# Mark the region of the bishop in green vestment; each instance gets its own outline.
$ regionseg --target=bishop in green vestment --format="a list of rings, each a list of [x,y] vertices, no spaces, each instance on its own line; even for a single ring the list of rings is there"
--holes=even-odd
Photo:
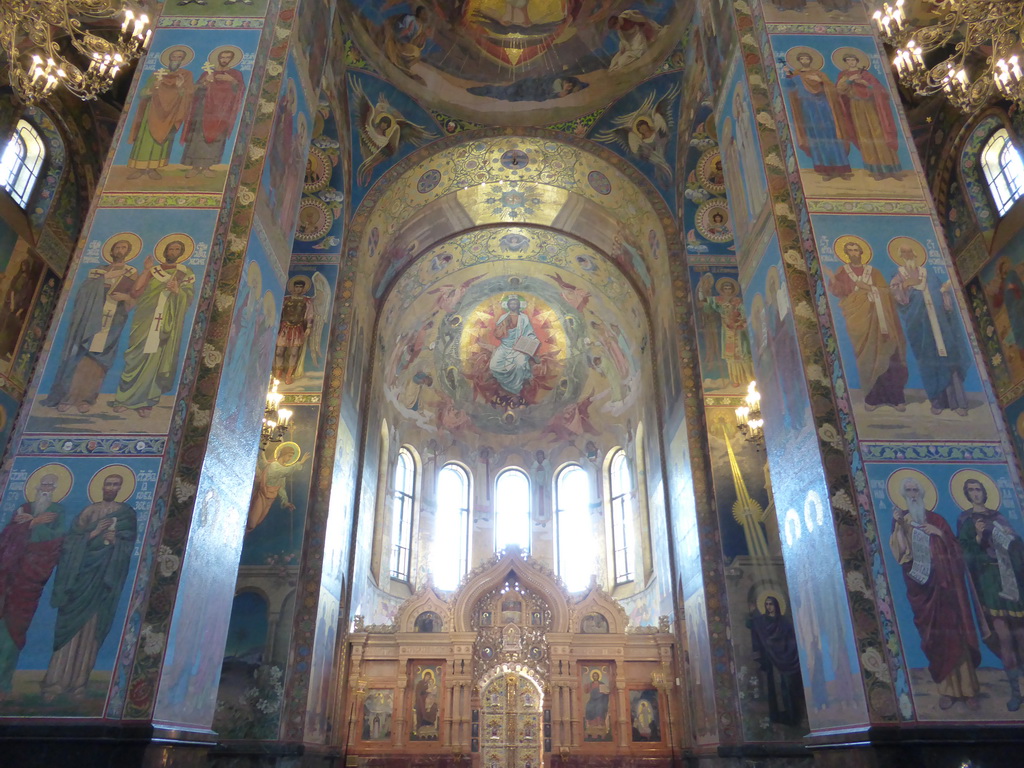
[[[141,416],[148,416],[163,394],[173,391],[177,378],[179,357],[187,314],[195,292],[195,273],[180,262],[185,255],[186,246],[183,240],[169,240],[164,248],[162,258],[155,262],[152,256],[148,256],[131,292],[137,301],[125,352],[125,366],[112,405],[115,412],[133,409]]]

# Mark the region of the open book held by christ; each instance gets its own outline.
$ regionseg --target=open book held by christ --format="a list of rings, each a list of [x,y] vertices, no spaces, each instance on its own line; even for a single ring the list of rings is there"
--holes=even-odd
[[[523,353],[531,357],[534,356],[540,344],[540,340],[532,336],[522,335],[517,339],[512,348],[515,351]]]

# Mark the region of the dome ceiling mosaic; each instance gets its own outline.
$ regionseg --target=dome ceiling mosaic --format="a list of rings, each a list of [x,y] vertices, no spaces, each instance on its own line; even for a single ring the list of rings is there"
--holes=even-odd
[[[408,2],[401,0],[350,0],[347,10],[351,20],[348,29],[362,51],[378,69],[399,86],[436,110],[481,124],[549,124],[576,118],[608,103],[654,73],[661,66],[681,38],[689,4],[663,0],[471,0]]]

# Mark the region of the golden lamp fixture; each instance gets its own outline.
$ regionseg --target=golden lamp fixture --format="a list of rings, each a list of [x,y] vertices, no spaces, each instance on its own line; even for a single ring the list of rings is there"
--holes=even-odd
[[[885,2],[873,17],[883,40],[896,49],[893,61],[900,81],[920,95],[943,94],[952,104],[965,113],[976,112],[995,96],[1007,99],[1019,106],[1024,106],[1024,86],[1020,60],[1024,55],[1021,34],[1024,23],[1024,0],[910,0],[896,0],[892,4]]]
[[[110,0],[0,0],[0,35],[8,66],[10,86],[24,103],[32,104],[48,97],[60,86],[84,100],[90,100],[110,88],[119,71],[144,53],[151,39],[152,31],[148,17]],[[114,25],[105,25],[103,21],[123,16],[119,33]]]

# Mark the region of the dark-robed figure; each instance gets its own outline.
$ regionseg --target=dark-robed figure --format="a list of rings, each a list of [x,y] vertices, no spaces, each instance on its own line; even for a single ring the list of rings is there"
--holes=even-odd
[[[764,599],[764,613],[752,609],[749,624],[751,631],[754,657],[766,675],[769,716],[772,721],[788,725],[798,725],[801,719],[802,699],[802,683],[798,651],[793,622],[782,614],[777,598],[770,595]],[[774,670],[779,672],[779,684],[777,689]]]

